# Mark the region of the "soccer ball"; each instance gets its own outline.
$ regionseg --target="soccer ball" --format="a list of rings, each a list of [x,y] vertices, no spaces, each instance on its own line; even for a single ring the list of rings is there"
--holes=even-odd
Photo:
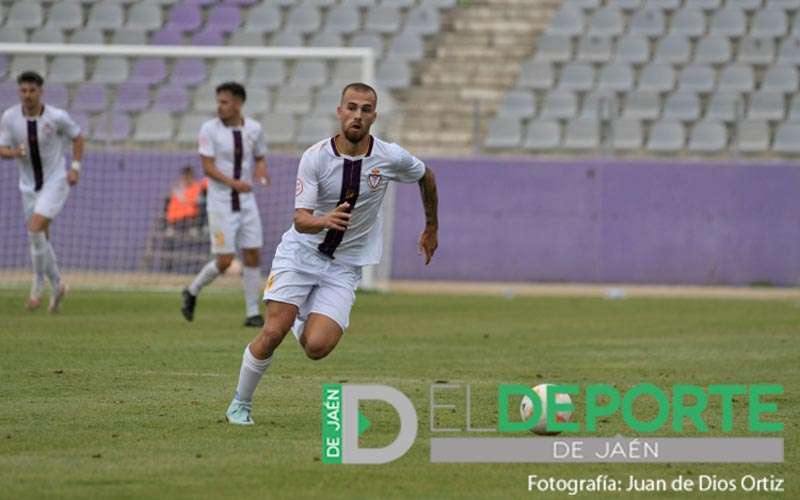
[[[532,430],[535,433],[541,435],[555,435],[560,432],[547,431],[547,408],[546,395],[549,388],[553,387],[553,384],[541,384],[532,388],[534,392],[538,395],[542,410],[540,418]],[[524,396],[520,404],[520,412],[521,416],[524,421],[528,420],[531,416],[533,412],[533,403],[528,396]],[[561,422],[569,422],[572,413],[569,411],[559,411],[556,415],[556,421]],[[571,403],[571,399],[569,395],[565,393],[557,393],[555,399],[558,404],[567,404]]]

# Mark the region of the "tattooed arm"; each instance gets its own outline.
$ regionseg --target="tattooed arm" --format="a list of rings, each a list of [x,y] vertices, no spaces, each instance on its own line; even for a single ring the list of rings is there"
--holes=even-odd
[[[425,213],[425,227],[420,236],[418,244],[418,253],[421,255],[424,251],[425,260],[425,264],[428,265],[438,246],[438,238],[437,234],[438,230],[438,199],[437,188],[434,174],[432,170],[426,167],[425,173],[419,181],[420,191],[422,201]]]

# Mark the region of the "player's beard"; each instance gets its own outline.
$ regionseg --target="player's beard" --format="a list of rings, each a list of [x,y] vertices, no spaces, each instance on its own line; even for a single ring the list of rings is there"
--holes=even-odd
[[[354,129],[351,127],[347,129],[344,133],[346,139],[353,144],[357,144],[364,138],[368,131],[362,124],[360,129]]]

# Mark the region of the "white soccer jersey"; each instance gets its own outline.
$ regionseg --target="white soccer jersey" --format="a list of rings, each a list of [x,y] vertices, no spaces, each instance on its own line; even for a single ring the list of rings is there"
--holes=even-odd
[[[27,155],[17,159],[19,170],[19,189],[23,192],[39,192],[44,184],[66,178],[64,150],[65,139],[73,139],[80,135],[80,128],[64,110],[46,104],[41,114],[36,117],[25,117],[19,104],[6,110],[0,119],[0,146],[15,148],[24,145]]]
[[[411,183],[419,181],[425,173],[425,164],[397,144],[385,142],[370,135],[370,144],[366,155],[352,157],[341,154],[337,149],[333,138],[322,141],[306,150],[300,161],[296,185],[295,208],[311,209],[317,215],[329,212],[345,201],[349,202],[352,209],[351,221],[346,231],[324,230],[316,234],[299,233],[293,225],[284,237],[310,246],[342,263],[358,266],[370,265],[379,262],[382,250],[382,224],[380,209],[389,181]]]
[[[215,167],[223,174],[252,184],[255,159],[267,156],[267,147],[260,123],[250,118],[244,118],[243,127],[228,127],[218,117],[203,124],[199,134],[199,155],[214,158]],[[253,192],[245,193],[237,193],[225,184],[209,178],[207,202],[209,211],[238,211],[240,206],[246,204],[256,205]]]

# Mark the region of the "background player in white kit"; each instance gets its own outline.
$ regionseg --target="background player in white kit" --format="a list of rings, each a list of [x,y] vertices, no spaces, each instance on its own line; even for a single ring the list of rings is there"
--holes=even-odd
[[[77,185],[84,144],[79,127],[65,111],[42,102],[44,79],[37,73],[28,71],[20,74],[17,80],[21,104],[7,109],[0,120],[0,156],[9,159],[16,159],[19,167],[19,184],[29,239],[34,278],[27,306],[29,310],[36,310],[41,304],[46,276],[52,287],[49,306],[50,313],[56,313],[67,291],[67,285],[62,283],[54,250],[49,240],[49,228],[52,221],[61,210],[68,197],[70,186]],[[71,140],[73,159],[69,173],[65,170],[64,138]]]
[[[264,323],[259,307],[261,294],[260,257],[262,242],[262,226],[252,186],[253,179],[265,186],[269,184],[266,159],[267,147],[261,125],[253,119],[242,116],[241,109],[246,99],[246,91],[240,83],[226,82],[216,88],[217,111],[218,117],[203,124],[199,134],[199,149],[204,171],[209,180],[207,202],[211,249],[216,258],[205,265],[193,281],[182,293],[182,314],[188,322],[193,320],[197,296],[204,286],[208,285],[231,265],[237,249],[241,249],[243,261],[243,277],[246,308],[245,326],[261,327]]]
[[[423,163],[398,145],[385,142],[370,135],[369,130],[376,117],[377,93],[369,86],[359,82],[345,86],[337,113],[342,130],[335,136],[324,140],[306,150],[300,161],[297,179],[294,224],[284,235],[276,251],[264,296],[267,306],[267,321],[259,335],[245,348],[236,393],[227,411],[227,419],[231,424],[251,425],[252,396],[260,379],[272,360],[274,351],[291,328],[310,359],[322,359],[332,351],[348,326],[350,313],[363,266],[377,263],[380,259],[382,244],[380,208],[389,181],[419,182],[427,222],[419,240],[419,249],[428,264],[438,245],[437,194],[434,175]]]

